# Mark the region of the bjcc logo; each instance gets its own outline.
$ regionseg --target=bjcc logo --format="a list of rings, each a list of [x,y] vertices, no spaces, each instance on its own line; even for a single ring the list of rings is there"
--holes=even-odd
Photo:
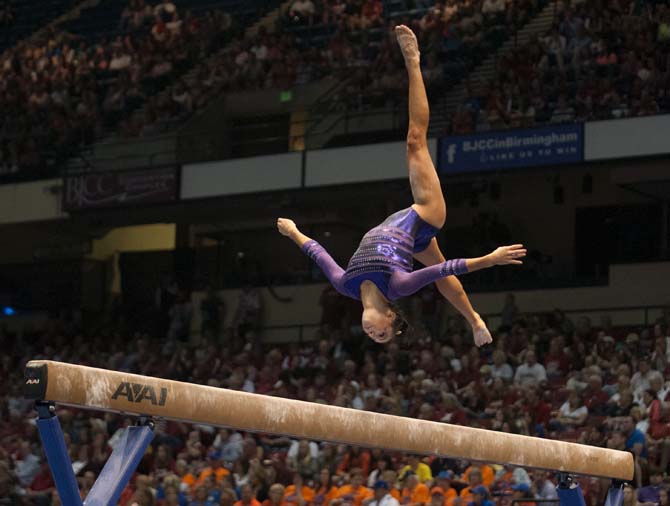
[[[146,400],[152,405],[163,406],[165,405],[167,396],[167,388],[164,387],[160,388],[158,397],[155,390],[154,386],[128,382],[121,382],[114,393],[111,397],[114,401],[120,397],[125,397],[130,402],[140,403]]]

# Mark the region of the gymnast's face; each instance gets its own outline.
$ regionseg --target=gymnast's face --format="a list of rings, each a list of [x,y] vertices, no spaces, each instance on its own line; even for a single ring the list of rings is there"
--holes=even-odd
[[[395,318],[395,314],[390,308],[382,311],[376,308],[364,308],[362,318],[362,327],[364,331],[370,338],[379,343],[387,343],[393,338],[393,322]]]

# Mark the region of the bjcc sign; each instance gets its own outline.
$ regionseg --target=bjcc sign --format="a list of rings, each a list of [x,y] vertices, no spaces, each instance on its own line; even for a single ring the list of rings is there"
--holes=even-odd
[[[69,211],[114,207],[150,203],[159,203],[175,201],[177,197],[178,183],[178,171],[176,167],[84,174],[65,177],[64,208]]]

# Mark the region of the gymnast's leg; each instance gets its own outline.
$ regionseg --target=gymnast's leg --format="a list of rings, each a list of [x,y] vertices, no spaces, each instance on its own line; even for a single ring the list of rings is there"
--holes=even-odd
[[[407,139],[407,159],[410,183],[414,202],[413,207],[422,219],[431,225],[440,228],[444,225],[446,214],[446,207],[442,193],[440,182],[429,153],[427,143],[427,133],[429,121],[429,106],[420,66],[420,56],[417,40],[413,32],[407,26],[401,25],[396,27],[396,35],[404,58],[409,80],[409,125]]]
[[[459,280],[455,275],[439,279],[435,284],[440,292],[466,319],[472,328],[474,340],[477,346],[481,346],[492,342],[491,335],[481,317],[473,308],[466,293],[463,288]],[[445,262],[445,258],[442,253],[437,242],[436,238],[432,238],[431,242],[425,250],[415,253],[414,257],[423,264],[427,266],[433,265]]]
[[[401,25],[396,28],[397,37],[404,58],[409,78],[409,127],[407,141],[407,158],[410,183],[414,200],[413,207],[424,221],[438,228],[443,227],[446,217],[446,207],[439,179],[430,156],[427,145],[427,132],[429,120],[429,107],[420,67],[420,55],[416,37],[408,27]],[[465,317],[472,327],[476,346],[492,342],[491,336],[479,314],[475,312],[459,280],[454,275],[439,280],[435,283],[442,295]],[[414,255],[416,259],[427,266],[441,263],[445,260],[434,237],[427,249]]]

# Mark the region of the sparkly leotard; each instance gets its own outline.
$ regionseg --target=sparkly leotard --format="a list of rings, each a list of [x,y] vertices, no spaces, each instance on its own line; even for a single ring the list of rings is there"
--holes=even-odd
[[[413,254],[425,250],[438,230],[423,220],[411,206],[395,213],[364,235],[357,250],[351,258],[346,270],[342,269],[319,243],[312,240],[303,245],[303,251],[315,261],[338,292],[354,299],[360,299],[360,285],[367,280],[372,281],[389,301],[413,294],[425,286],[443,277],[467,273],[465,259],[451,260],[412,272],[413,266]]]

